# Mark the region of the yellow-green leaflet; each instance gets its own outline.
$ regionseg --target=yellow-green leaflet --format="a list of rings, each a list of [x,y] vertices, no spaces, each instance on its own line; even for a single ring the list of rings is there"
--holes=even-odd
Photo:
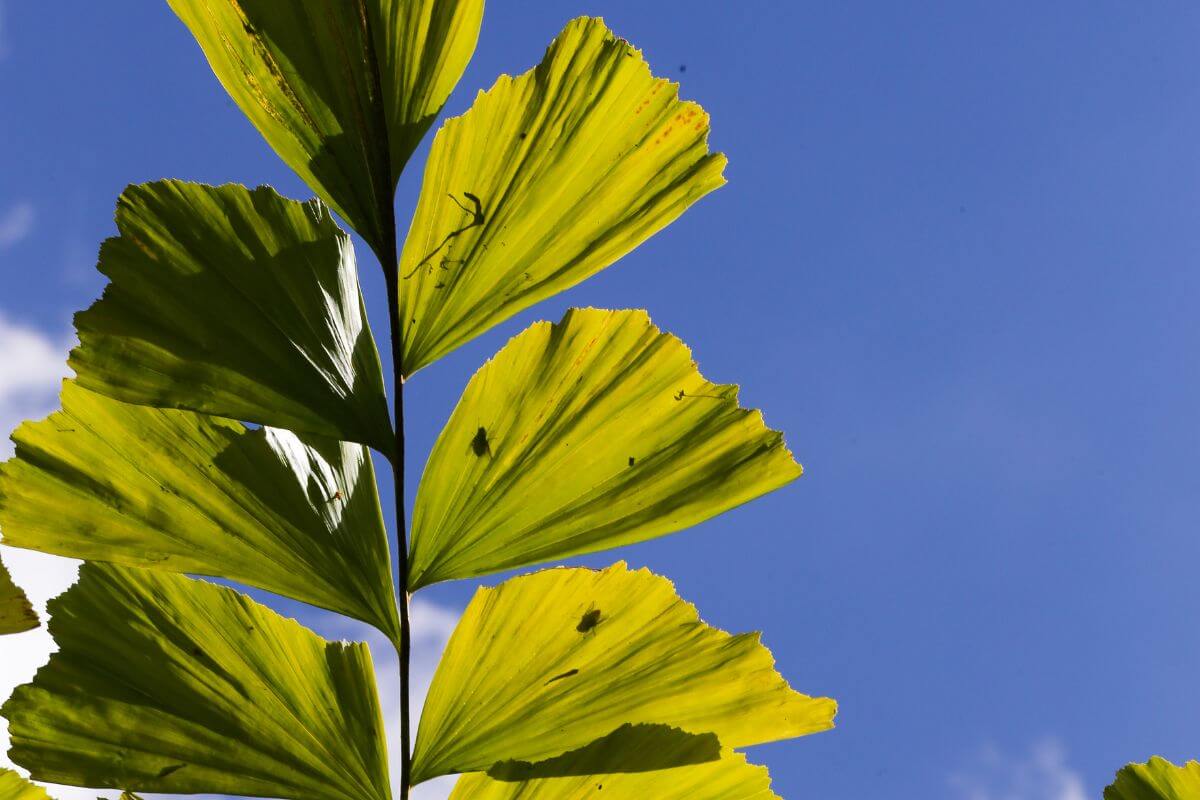
[[[352,243],[321,203],[286,200],[266,186],[252,191],[236,184],[216,187],[170,180],[128,187],[118,201],[116,220],[120,235],[103,243],[98,268],[112,280],[99,301],[75,317],[81,343],[69,359],[82,386],[127,402],[190,410],[371,445],[390,456],[394,443],[379,361],[359,289]]]
[[[4,564],[0,560],[0,635],[6,634],[19,633],[36,628],[40,622],[23,590],[14,583]],[[0,792],[0,800],[4,800],[4,795]]]
[[[505,769],[504,762],[531,762],[521,773],[550,776],[548,761],[612,735],[619,744],[628,739],[619,735],[626,725],[672,726],[689,736],[709,739],[713,760],[721,750],[803,735],[831,728],[837,704],[829,698],[812,698],[793,691],[775,670],[773,659],[755,633],[733,636],[703,624],[694,607],[678,598],[670,581],[644,570],[630,571],[621,563],[604,570],[556,568],[512,579],[495,588],[479,590],[464,613],[439,663],[423,710],[413,756],[414,782],[449,773]],[[646,768],[631,760],[624,770]],[[570,759],[563,758],[559,768],[570,769]]]
[[[90,563],[82,566],[79,583],[50,604],[50,630],[59,648],[30,684],[19,687],[0,711],[9,721],[12,761],[30,770],[33,779],[89,787],[175,793],[212,793],[317,800],[386,800],[390,797],[382,723],[369,653],[365,644],[330,643],[236,591],[173,574]]]
[[[388,547],[371,460],[364,446],[268,428],[251,430],[236,422],[189,412],[131,405],[106,398],[67,381],[62,391],[62,409],[42,421],[23,424],[13,435],[17,455],[0,466],[0,527],[6,544],[89,560],[121,563],[173,572],[213,575],[243,582],[364,620],[396,640],[399,628]]]
[[[706,763],[646,772],[577,775],[518,782],[495,780],[482,773],[468,774],[459,779],[449,800],[614,800],[763,800],[780,800],[771,790],[769,777],[766,768],[748,764],[742,754],[730,753],[719,760]]]
[[[0,800],[51,800],[44,789],[24,779],[17,773],[11,770],[0,768]]]
[[[472,378],[434,448],[421,481],[413,516],[410,586],[414,589],[441,580],[469,577],[650,539],[697,523],[786,484],[802,473],[777,431],[767,429],[759,412],[738,408],[736,386],[710,383],[700,375],[685,344],[656,328],[645,312],[571,309],[559,324],[537,323],[512,340]]]
[[[405,163],[462,74],[474,50],[483,12],[483,0],[171,0],[169,5],[192,32],[222,85],[281,158],[377,250],[383,253],[393,236],[392,195]]]
[[[1104,790],[1104,800],[1197,800],[1200,796],[1200,762],[1193,760],[1179,767],[1164,758],[1155,756],[1143,764],[1137,763],[1129,764],[1118,772],[1114,783]]]
[[[639,51],[611,33],[600,20],[580,18],[569,23],[551,45],[540,65],[516,79],[505,75],[462,116],[448,120],[435,137],[425,171],[419,203],[399,262],[404,372],[407,376],[515,313],[600,271],[676,218],[694,201],[723,184],[724,156],[708,152],[708,117],[698,105],[678,100],[676,84],[654,78]]]

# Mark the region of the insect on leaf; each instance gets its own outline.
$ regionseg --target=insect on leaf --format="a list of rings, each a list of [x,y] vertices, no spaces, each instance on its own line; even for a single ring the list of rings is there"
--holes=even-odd
[[[75,317],[81,343],[69,358],[82,386],[127,402],[194,411],[367,444],[390,456],[394,443],[378,353],[369,328],[358,283],[352,244],[321,203],[286,200],[267,187],[251,190],[235,185],[215,187],[174,180],[127,187],[118,201],[116,220],[120,235],[103,243],[98,268],[112,280],[99,301]]]
[[[738,407],[736,387],[710,383],[700,375],[685,344],[654,327],[645,312],[572,309],[559,324],[537,323],[515,338],[474,375],[434,448],[419,487],[413,521],[410,585],[413,589],[442,580],[470,577],[646,540],[683,529],[787,484],[802,473],[777,431],[767,429],[759,412]],[[489,458],[478,458],[487,443]],[[464,446],[474,435],[474,451]]]
[[[422,714],[413,757],[414,782],[456,772],[503,770],[506,762],[529,762],[514,775],[578,774],[579,767],[561,754],[576,750],[594,756],[607,750],[596,742],[621,747],[631,756],[607,761],[615,772],[661,769],[672,765],[644,760],[665,747],[628,746],[631,736],[677,732],[667,740],[696,764],[696,745],[708,746],[707,760],[719,759],[722,748],[740,747],[817,732],[832,727],[836,704],[832,699],[808,697],[792,690],[774,668],[773,659],[754,633],[734,636],[703,624],[694,608],[680,599],[667,579],[617,564],[603,571],[556,568],[512,579],[495,588],[479,590],[463,615],[438,666]],[[601,622],[586,632],[579,632],[581,617],[602,608]],[[652,726],[624,734],[628,726]]]
[[[246,583],[364,620],[396,640],[400,628],[394,598],[387,534],[383,524],[371,458],[363,446],[271,428],[247,429],[243,424],[190,412],[131,405],[104,397],[68,381],[62,389],[62,409],[42,421],[26,423],[13,434],[17,455],[0,466],[0,526],[7,544],[63,555],[182,573],[213,575]]]
[[[654,78],[639,51],[607,29],[601,20],[581,18],[570,22],[549,47],[540,65],[516,78],[504,76],[462,116],[448,120],[435,137],[424,174],[422,192],[399,263],[404,371],[407,376],[526,307],[565,289],[603,269],[679,216],[688,206],[723,183],[724,157],[707,149],[708,117],[698,105],[679,100],[675,84]]]
[[[0,560],[0,635],[24,632],[38,627],[39,623],[38,618],[23,590],[14,583],[4,564]],[[0,800],[4,800],[3,794],[0,792]]]
[[[576,630],[581,633],[587,633],[594,630],[601,620],[602,616],[602,610],[592,607],[581,616],[580,621],[576,626]]]
[[[644,772],[618,773],[599,771],[590,774],[538,779],[518,782],[496,780],[483,773],[469,774],[459,778],[449,800],[596,800],[644,800],[649,797],[658,800],[780,800],[770,789],[770,779],[766,768],[748,764],[742,754],[728,753],[721,759],[704,763]]]
[[[1200,762],[1192,760],[1179,767],[1164,758],[1155,756],[1145,763],[1129,764],[1118,772],[1114,783],[1104,790],[1104,800],[1195,800],[1200,797]]]
[[[377,702],[370,656],[364,644],[330,643],[233,590],[174,574],[86,563],[75,586],[50,603],[50,630],[59,648],[30,684],[20,686],[0,711],[9,721],[12,761],[30,770],[33,779],[82,786],[174,793],[210,793],[318,800],[387,800],[390,796],[381,712]]]
[[[379,252],[394,234],[391,207],[393,192],[402,169],[460,77],[476,46],[484,0],[360,0],[356,3],[321,0],[227,0],[223,2],[170,1],[171,7],[192,32],[222,85],[281,158]]]

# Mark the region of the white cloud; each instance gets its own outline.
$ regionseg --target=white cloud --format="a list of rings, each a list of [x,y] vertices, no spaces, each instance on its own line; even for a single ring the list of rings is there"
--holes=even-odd
[[[1087,800],[1082,775],[1068,765],[1064,747],[1057,739],[1048,738],[1035,743],[1024,756],[1013,757],[990,745],[981,749],[968,766],[947,778],[955,800]]]
[[[12,454],[12,444],[8,437],[10,432],[24,420],[43,417],[57,406],[57,397],[62,379],[70,373],[65,364],[71,341],[65,336],[57,342],[36,329],[16,323],[0,311],[0,458],[6,458]]]
[[[0,249],[16,244],[31,233],[35,220],[35,213],[33,205],[26,201],[22,201],[9,208],[0,218]],[[0,16],[0,36],[3,32],[2,25],[2,16]],[[0,15],[4,12],[0,7]]]

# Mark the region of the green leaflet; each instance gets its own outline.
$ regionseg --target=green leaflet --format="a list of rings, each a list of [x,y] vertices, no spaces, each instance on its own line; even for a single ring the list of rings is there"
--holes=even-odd
[[[1116,781],[1104,790],[1104,800],[1197,800],[1200,796],[1200,762],[1193,760],[1181,766],[1177,766],[1163,758],[1155,756],[1144,764],[1132,763],[1117,772]]]
[[[736,386],[711,384],[700,375],[685,344],[655,328],[645,312],[571,309],[559,324],[537,323],[512,340],[474,375],[434,448],[421,482],[414,511],[410,579],[412,589],[442,580],[469,577],[650,539],[697,523],[790,482],[802,473],[778,433],[765,427],[760,412],[738,408]]]
[[[89,563],[82,567],[79,583],[50,604],[50,630],[60,649],[30,684],[19,687],[0,711],[8,718],[12,744],[9,756],[39,780],[83,786],[175,793],[219,793],[313,800],[389,800],[384,738],[369,652],[364,644],[330,643],[233,590],[172,574]]]
[[[117,402],[66,381],[62,393],[62,410],[39,422],[26,423],[13,434],[17,455],[0,466],[0,525],[6,544],[84,559],[232,579],[365,620],[396,640],[399,630],[389,552],[371,460],[365,447],[266,427],[251,431],[240,423],[184,411],[158,409]]]
[[[670,582],[644,570],[630,571],[621,563],[602,571],[556,568],[512,579],[493,589],[480,589],[461,618],[435,674],[422,715],[413,758],[414,783],[444,774],[505,769],[504,761],[532,762],[526,772],[545,777],[553,773],[549,761],[608,737],[624,740],[618,733],[627,725],[671,726],[692,737],[710,738],[714,760],[722,747],[738,747],[813,733],[831,727],[837,704],[832,699],[807,697],[792,690],[775,670],[772,657],[754,634],[733,636],[703,624],[693,607],[677,597]],[[570,770],[570,759],[563,759],[562,771]],[[643,769],[638,763],[625,770]]]
[[[679,216],[691,203],[723,184],[724,157],[707,150],[708,117],[698,105],[678,100],[676,85],[653,77],[641,54],[593,18],[571,21],[549,48],[540,66],[515,79],[505,75],[462,116],[448,120],[434,138],[418,206],[399,262],[404,372],[407,376],[517,312],[600,271]]]
[[[598,773],[515,782],[495,780],[482,773],[468,774],[459,779],[449,800],[594,800],[599,797],[608,800],[763,800],[780,800],[770,789],[770,779],[766,768],[748,764],[741,754],[731,753],[717,761],[654,771],[629,773]]]
[[[116,220],[120,236],[103,243],[98,268],[112,280],[99,301],[75,317],[81,343],[69,358],[82,386],[127,402],[190,410],[367,444],[390,456],[394,446],[378,353],[369,328],[359,288],[351,242],[320,203],[290,201],[264,187],[252,191],[237,185],[215,187],[172,180],[128,187],[118,201]]]
[[[390,250],[394,237],[392,202],[395,185],[406,162],[461,75],[474,51],[483,11],[483,0],[290,0],[169,0],[171,7],[197,39],[219,81],[280,157],[381,254]]]
[[[44,789],[24,779],[14,771],[0,768],[0,800],[51,800]]]
[[[14,583],[4,564],[0,560],[0,635],[24,632],[38,627],[38,618],[23,590]],[[6,800],[2,790],[0,789],[0,800]],[[4,783],[0,782],[0,788]]]

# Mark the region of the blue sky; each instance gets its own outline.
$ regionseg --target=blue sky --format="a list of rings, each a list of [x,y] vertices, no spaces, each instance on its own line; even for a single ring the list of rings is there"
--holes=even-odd
[[[501,72],[523,72],[570,16],[599,14],[713,115],[713,145],[729,154],[728,185],[612,269],[508,322],[420,373],[407,389],[409,464],[420,465],[470,373],[532,319],[558,319],[568,305],[640,307],[691,345],[707,378],[742,384],[744,399],[784,432],[808,473],[792,487],[677,536],[579,561],[598,566],[621,557],[670,576],[710,623],[735,631],[758,629],[797,689],[837,697],[842,706],[836,731],[754,750],[783,797],[1062,800],[1096,797],[1121,763],[1159,753],[1176,760],[1200,756],[1200,638],[1193,633],[1200,537],[1198,302],[1200,298],[1200,6],[1183,2],[939,3],[491,0],[476,56],[446,111],[457,114]],[[113,232],[112,205],[124,185],[163,177],[273,185],[294,198],[309,195],[222,92],[187,33],[163,4],[134,0],[54,5],[0,1],[0,422],[45,412],[70,338],[70,313],[89,305],[103,285],[93,268],[98,243]],[[430,648],[475,586],[466,581],[425,591]],[[386,331],[381,273],[360,244],[360,267],[376,331]],[[398,195],[401,220],[411,213],[425,149],[413,158]],[[62,569],[33,559],[21,567],[49,587]],[[328,632],[334,623],[288,606]]]

